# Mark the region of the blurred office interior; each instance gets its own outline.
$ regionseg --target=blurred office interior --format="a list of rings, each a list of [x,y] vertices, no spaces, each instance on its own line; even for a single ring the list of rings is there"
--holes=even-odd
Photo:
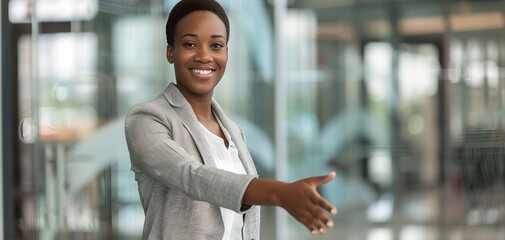
[[[291,181],[336,170],[337,178],[319,191],[338,208],[335,225],[325,236],[315,238],[301,225],[280,209],[265,206],[262,212],[261,239],[424,240],[505,240],[505,15],[505,0],[220,0],[230,17],[231,31],[227,71],[214,96],[245,132],[248,145],[261,177]],[[155,98],[174,80],[172,66],[165,61],[165,21],[176,0],[3,0],[1,4],[1,143],[2,163],[0,219],[0,239],[140,239],[144,217],[124,138],[124,116],[132,105]]]

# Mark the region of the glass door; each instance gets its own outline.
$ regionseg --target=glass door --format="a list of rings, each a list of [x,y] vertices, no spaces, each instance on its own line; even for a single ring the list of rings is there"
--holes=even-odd
[[[167,15],[177,1],[57,0],[10,0],[9,5],[9,19],[13,25],[14,52],[13,63],[15,94],[17,132],[15,139],[15,192],[15,239],[140,239],[144,218],[133,173],[130,169],[130,163],[124,135],[124,116],[134,104],[148,101],[158,96],[174,78],[172,68],[166,61],[165,23]],[[273,72],[273,32],[267,3],[260,1],[220,1],[233,23],[231,32],[230,59],[227,72],[215,94],[223,107],[243,128],[248,136],[248,143],[260,174],[264,177],[273,177],[274,165],[272,140],[273,108],[269,103],[272,98]],[[263,228],[265,238],[271,238],[275,231],[275,224],[265,224],[271,226]],[[272,220],[272,211],[267,211],[264,223]],[[245,12],[251,17],[241,18]],[[261,49],[255,48],[260,43]]]
[[[162,2],[148,1],[139,5],[129,2],[99,1],[95,0],[79,1],[18,1],[9,2],[9,18],[19,33],[16,38],[19,139],[19,185],[20,195],[16,214],[21,227],[15,231],[17,236],[41,239],[138,239],[141,233],[143,221],[143,211],[141,207],[124,137],[124,115],[133,104],[154,98],[168,82],[164,53],[165,48],[163,27],[165,21]]]

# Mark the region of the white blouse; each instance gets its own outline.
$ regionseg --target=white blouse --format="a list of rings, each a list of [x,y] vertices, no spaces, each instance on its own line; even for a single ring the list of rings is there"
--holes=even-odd
[[[223,139],[209,131],[207,128],[200,123],[200,125],[204,132],[217,168],[239,174],[246,174],[246,171],[238,155],[238,151],[229,134],[224,127],[220,126],[229,143],[229,147],[227,149],[223,140]],[[223,240],[242,240],[243,215],[232,210],[220,207],[225,230],[223,236]]]

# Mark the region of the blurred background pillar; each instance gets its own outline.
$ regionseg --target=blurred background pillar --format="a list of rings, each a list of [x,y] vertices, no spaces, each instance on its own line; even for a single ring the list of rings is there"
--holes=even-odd
[[[2,157],[2,162],[0,165],[0,170],[2,174],[2,178],[0,180],[0,199],[2,200],[2,204],[0,204],[0,238],[7,239],[13,239],[13,222],[8,220],[14,219],[12,198],[3,196],[12,196],[13,176],[12,171],[13,152],[11,146],[13,145],[8,141],[4,141],[4,139],[11,139],[14,130],[11,126],[15,126],[12,116],[4,113],[11,113],[12,106],[7,100],[12,99],[12,84],[9,66],[4,66],[3,63],[7,64],[10,55],[9,40],[10,24],[8,20],[8,1],[2,1],[0,5],[0,23],[1,29],[0,46],[0,71],[2,78],[2,88],[0,94],[0,104],[1,108],[0,117],[2,126],[0,129],[1,140],[0,138],[0,153]]]
[[[275,93],[274,97],[275,125],[275,146],[276,166],[275,173],[276,179],[283,181],[287,181],[287,159],[286,108],[286,86],[285,65],[284,56],[286,56],[284,51],[285,35],[285,25],[287,13],[287,0],[275,0],[274,5],[275,48]],[[287,239],[287,214],[285,210],[281,208],[276,208],[276,240],[282,240]]]
[[[1,177],[0,180],[0,230],[0,236],[3,236],[3,223],[4,225],[3,218],[3,181]],[[2,94],[0,90],[0,125],[1,123],[2,115],[1,111],[2,101]],[[2,48],[3,50],[2,40],[3,36],[0,36],[0,55],[1,57],[2,55]],[[3,30],[2,23],[5,21],[2,21],[4,17],[0,18],[0,30],[3,34]],[[5,15],[2,11],[2,5],[4,4],[3,1],[0,5],[0,12],[2,16],[6,16]],[[0,156],[3,152],[2,151],[2,138],[0,138]],[[2,60],[0,56],[0,73],[1,74],[2,72]],[[3,164],[0,164],[0,172],[2,172],[3,168]],[[2,128],[0,128],[0,136],[2,136]]]

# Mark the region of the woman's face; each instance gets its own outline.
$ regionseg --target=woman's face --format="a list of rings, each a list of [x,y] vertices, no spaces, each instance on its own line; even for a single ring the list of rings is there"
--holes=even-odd
[[[177,85],[180,91],[187,97],[212,97],[214,87],[218,84],[225,71],[228,57],[228,52],[226,42],[227,35],[225,26],[218,16],[211,12],[207,11],[195,11],[182,18],[177,24],[174,36],[173,46],[168,46],[167,51],[167,58],[169,62],[174,64]]]

